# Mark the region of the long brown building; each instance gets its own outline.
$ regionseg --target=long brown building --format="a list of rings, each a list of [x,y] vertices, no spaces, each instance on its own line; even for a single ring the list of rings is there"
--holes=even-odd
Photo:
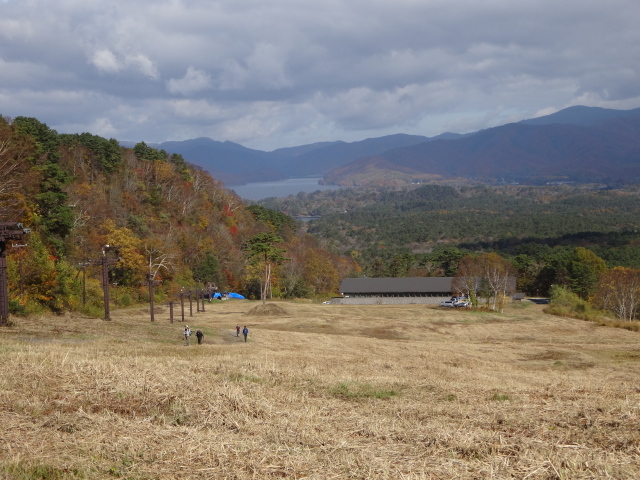
[[[346,297],[446,297],[451,295],[453,277],[391,277],[389,278],[345,278],[342,282],[340,288],[340,293]]]
[[[458,294],[452,287],[454,277],[406,277],[370,278],[365,277],[361,278],[346,278],[341,282],[340,291],[341,297],[332,299],[331,303],[350,304],[382,304],[405,303],[436,304]],[[515,291],[516,281],[515,277],[509,277],[509,294]]]

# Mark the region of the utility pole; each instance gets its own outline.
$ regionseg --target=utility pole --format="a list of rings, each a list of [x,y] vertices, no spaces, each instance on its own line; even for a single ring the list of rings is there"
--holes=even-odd
[[[107,245],[102,246],[102,258],[95,260],[91,260],[83,264],[78,264],[82,267],[83,273],[83,303],[86,299],[86,294],[84,289],[85,275],[85,268],[87,264],[102,265],[102,270],[101,274],[102,278],[103,295],[104,301],[104,320],[111,320],[110,314],[109,297],[109,287],[108,266],[117,263],[121,258],[108,258],[107,253],[111,251],[117,251],[119,247]]]
[[[110,259],[107,257],[107,253],[112,250],[116,251],[118,247],[108,245],[102,246],[102,256],[101,260],[102,270],[102,280],[104,300],[104,308],[105,312],[104,319],[107,320],[111,320],[110,314],[109,295],[109,289],[108,266],[117,263],[119,260],[119,258],[115,259]]]
[[[25,228],[22,223],[14,222],[0,222],[0,326],[6,326],[8,322],[9,311],[8,306],[9,302],[8,291],[8,286],[6,260],[6,252],[7,244],[11,241],[18,241],[22,239],[24,235],[28,234],[32,231],[29,228]]]
[[[154,322],[155,318],[154,317],[154,287],[163,283],[160,281],[154,280],[152,273],[147,273],[146,276],[147,280],[147,284],[149,288],[150,313],[151,322]]]

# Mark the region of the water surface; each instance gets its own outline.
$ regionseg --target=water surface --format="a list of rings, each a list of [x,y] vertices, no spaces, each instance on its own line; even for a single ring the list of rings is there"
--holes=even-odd
[[[319,190],[335,190],[342,187],[334,185],[319,185],[318,182],[322,177],[308,177],[306,178],[294,178],[278,181],[249,183],[245,185],[228,187],[233,190],[242,198],[255,201],[270,197],[285,197],[289,195],[295,195],[301,192],[305,192],[309,193]]]

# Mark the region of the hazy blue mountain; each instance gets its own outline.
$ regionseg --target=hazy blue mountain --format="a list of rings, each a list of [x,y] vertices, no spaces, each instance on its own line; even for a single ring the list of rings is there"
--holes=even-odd
[[[487,129],[468,137],[452,140],[438,140],[392,150],[368,159],[360,159],[355,163],[337,169],[324,176],[327,182],[334,183],[339,179],[344,180],[346,175],[356,175],[383,163],[388,171],[406,171],[477,179],[487,181],[535,181],[568,180],[584,182],[595,181],[640,181],[640,110],[634,113],[611,117],[611,112],[606,113],[610,119],[586,126],[582,125],[555,123],[532,125],[523,122]],[[574,113],[569,111],[569,115],[557,117],[567,119]]]
[[[621,118],[632,117],[640,115],[640,108],[631,110],[619,110],[596,107],[577,106],[573,106],[549,115],[521,121],[520,124],[535,125],[562,124],[566,124],[586,126],[592,126],[616,118]]]
[[[344,144],[347,142],[338,141],[333,142],[321,142],[310,144],[298,146],[290,147],[286,147],[275,150],[271,152],[274,156],[291,157],[298,157],[301,155],[306,154],[312,151],[324,148],[332,145],[339,144]]]
[[[396,134],[349,143],[343,142],[337,142],[322,148],[315,149],[300,155],[286,165],[287,171],[291,177],[314,176],[322,176],[332,169],[349,163],[361,157],[380,154],[388,150],[399,147],[413,145],[429,140],[429,137],[401,134]]]
[[[250,149],[229,141],[221,142],[206,138],[160,143],[158,147],[170,153],[179,153],[189,162],[201,167],[229,185],[238,185],[250,182],[269,181],[295,177],[322,176],[334,167],[343,165],[363,156],[378,154],[400,146],[412,145],[429,139],[427,137],[398,134],[349,143],[340,141],[332,142],[325,142],[280,149],[270,152]]]
[[[455,176],[493,178],[520,178],[540,175],[579,178],[606,174],[617,175],[619,171],[616,165],[633,163],[634,138],[624,137],[624,130],[629,129],[634,132],[633,119],[640,117],[640,110],[617,110],[592,107],[574,106],[546,116],[468,134],[445,133],[434,137],[400,134],[371,138],[356,142],[323,142],[279,149],[269,152],[247,148],[236,143],[202,138],[148,145],[174,153],[179,153],[188,161],[203,168],[229,185],[238,185],[250,182],[281,180],[285,178],[327,175],[327,179],[347,174],[355,175],[357,171],[368,166],[367,157],[377,157],[377,167],[393,165],[422,172]],[[599,127],[593,131],[580,130],[587,127]],[[357,161],[346,170],[340,169]]]

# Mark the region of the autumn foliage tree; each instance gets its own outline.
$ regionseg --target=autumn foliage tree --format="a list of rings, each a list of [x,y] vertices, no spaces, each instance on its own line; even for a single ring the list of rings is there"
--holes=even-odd
[[[621,267],[617,267],[610,270],[603,275],[598,283],[594,298],[594,302],[599,306],[614,313],[618,319],[625,321],[630,321],[635,319],[640,305],[640,270],[636,269]]]
[[[453,289],[468,295],[474,305],[478,302],[477,296],[481,296],[485,298],[488,308],[492,310],[502,310],[505,296],[514,293],[516,270],[510,262],[495,253],[483,253],[474,257],[470,255],[465,257],[460,261],[457,274],[452,284]]]
[[[284,253],[284,249],[279,248],[275,245],[280,243],[284,240],[273,232],[267,232],[265,233],[258,233],[247,240],[245,248],[252,263],[262,266],[264,270],[264,279],[261,290],[261,299],[263,304],[266,303],[267,293],[271,284],[272,266],[280,264],[285,261]]]

